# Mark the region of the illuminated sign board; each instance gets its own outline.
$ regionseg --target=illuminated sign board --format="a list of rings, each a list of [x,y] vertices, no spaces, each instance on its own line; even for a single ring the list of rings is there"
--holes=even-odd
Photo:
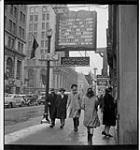
[[[57,19],[57,26],[56,31],[57,29],[56,40],[56,51],[67,50],[78,50],[76,51],[83,50],[96,50],[96,41],[97,23],[97,13],[94,11],[80,11],[76,12],[74,11],[70,11],[67,17],[65,17],[59,16]]]
[[[90,62],[89,64],[90,60],[90,57],[62,57],[61,60],[61,65],[68,66],[89,66]]]

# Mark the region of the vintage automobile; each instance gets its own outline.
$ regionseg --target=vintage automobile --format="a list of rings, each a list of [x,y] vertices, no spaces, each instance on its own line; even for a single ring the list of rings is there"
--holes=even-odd
[[[27,106],[31,106],[38,105],[37,98],[38,100],[38,96],[37,95],[33,95],[29,94],[30,95],[26,95],[25,100],[25,105]]]
[[[5,94],[4,105],[6,107],[11,108],[19,106],[21,107],[25,105],[25,101],[22,95],[14,94]]]

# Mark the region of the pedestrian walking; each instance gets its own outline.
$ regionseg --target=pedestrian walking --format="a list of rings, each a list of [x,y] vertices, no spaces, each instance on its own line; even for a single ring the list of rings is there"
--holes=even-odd
[[[91,89],[93,88],[88,88],[86,95],[83,97],[82,104],[81,106],[84,111],[84,119],[83,123],[86,128],[87,128],[87,132],[88,136],[87,137],[89,146],[90,145],[92,145],[92,139],[94,128],[98,127],[99,125],[100,127],[100,123],[97,112],[98,108],[98,101],[96,95],[95,97],[95,92]]]
[[[111,126],[115,126],[116,122],[116,105],[115,105],[113,96],[111,95],[112,89],[113,88],[110,88],[106,89],[104,98],[103,102],[104,100],[103,105],[103,123],[105,126],[104,131],[101,133],[106,136],[113,137],[110,133],[109,135],[109,131]]]
[[[71,87],[71,92],[69,96],[68,97],[67,109],[69,106],[70,110],[69,108],[70,112],[69,113],[69,118],[73,118],[74,130],[76,133],[78,130],[79,123],[79,119],[81,112],[81,105],[82,99],[80,95],[80,92],[79,94],[77,90],[78,86],[75,84],[74,83]]]
[[[57,110],[57,118],[60,119],[61,127],[60,125],[61,130],[63,128],[65,124],[66,114],[66,109],[68,96],[64,94],[65,90],[66,89],[61,88],[60,90],[60,94],[58,95],[56,100]]]
[[[56,94],[54,89],[51,89],[50,92],[51,92],[48,97],[48,101],[49,111],[51,122],[50,128],[51,127],[52,129],[55,125],[56,113],[57,113],[56,104],[56,102],[57,94]]]

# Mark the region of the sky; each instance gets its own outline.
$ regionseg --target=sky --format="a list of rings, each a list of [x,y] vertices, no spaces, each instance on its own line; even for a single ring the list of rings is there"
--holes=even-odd
[[[68,5],[69,9],[70,10],[74,11],[85,10],[94,11],[94,9],[97,13],[97,48],[106,47],[106,31],[108,24],[108,6],[106,5]],[[86,74],[90,73],[89,72],[89,71],[93,72],[93,68],[97,68],[97,74],[101,74],[101,70],[103,65],[103,61],[102,57],[98,54],[97,54],[93,51],[88,51],[86,55],[86,56],[90,56],[90,66],[88,67],[76,67],[76,71]],[[85,56],[85,52],[83,51],[79,52],[70,52],[70,56],[80,56],[78,57],[83,56],[83,57]]]

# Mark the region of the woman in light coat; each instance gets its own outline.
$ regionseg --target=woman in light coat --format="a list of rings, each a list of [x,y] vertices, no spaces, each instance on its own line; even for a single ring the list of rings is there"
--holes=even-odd
[[[87,126],[88,140],[88,144],[91,145],[92,145],[92,139],[94,127],[95,128],[101,125],[100,124],[100,123],[97,112],[98,102],[97,97],[95,95],[93,90],[91,89],[93,88],[88,88],[86,95],[84,96],[82,101],[82,105],[81,106],[83,110],[84,108],[84,119],[83,123],[86,128]]]

